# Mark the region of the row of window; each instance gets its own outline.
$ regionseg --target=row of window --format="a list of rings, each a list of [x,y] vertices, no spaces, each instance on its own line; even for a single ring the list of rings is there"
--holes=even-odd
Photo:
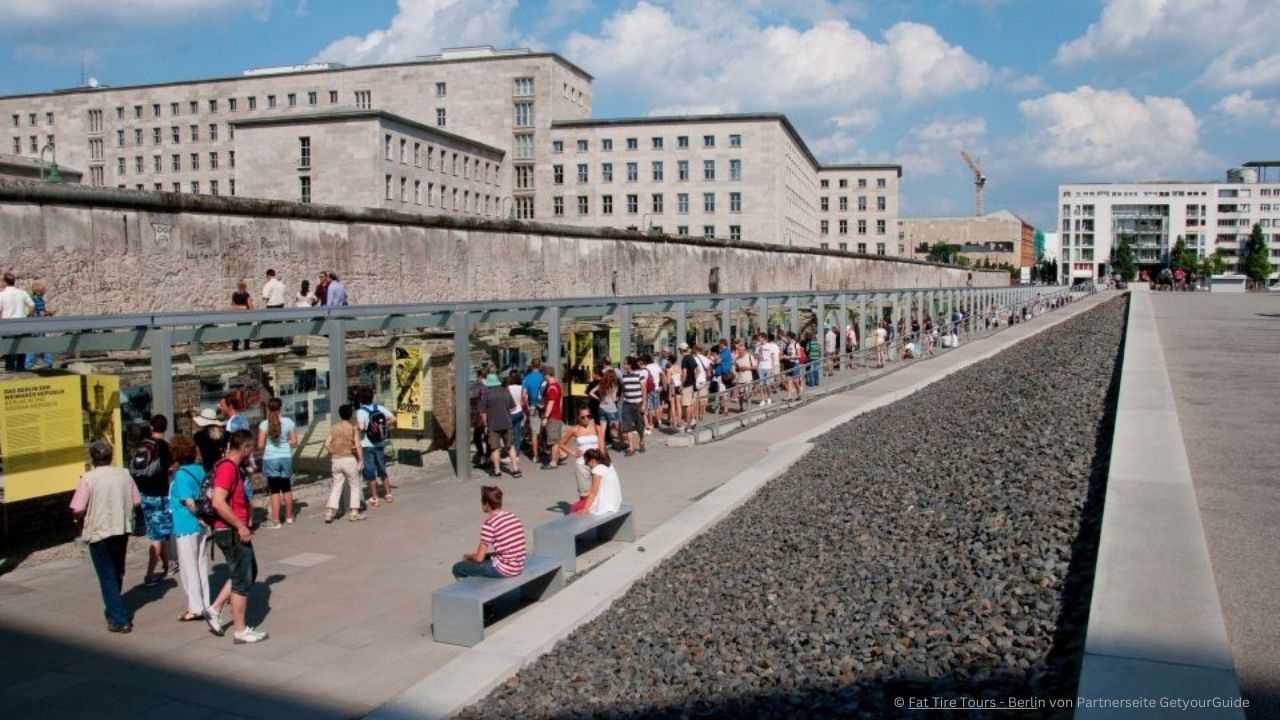
[[[650,150],[663,150],[665,145],[665,138],[661,136],[650,137]],[[730,134],[728,138],[729,148],[742,148],[742,136],[738,134]],[[688,149],[690,145],[690,137],[686,135],[676,136],[676,149]],[[702,136],[702,148],[716,148],[716,136],[712,134]],[[639,149],[639,138],[635,137],[625,138],[625,146],[627,151],[635,151]],[[614,151],[614,140],[610,138],[601,138],[600,143],[600,150],[607,152]],[[589,151],[589,141],[585,139],[577,139],[576,144],[577,152],[584,153]],[[555,139],[552,143],[552,152],[557,154],[564,153],[564,141]]]
[[[849,233],[849,224],[848,220],[840,219],[837,226],[839,235],[846,235]],[[876,221],[876,235],[882,235],[886,234],[887,226],[887,221],[883,219]],[[867,220],[859,219],[856,226],[858,235],[867,235]],[[829,221],[824,219],[820,221],[820,235],[826,235],[830,234],[830,228]]]
[[[92,134],[103,132],[103,110],[91,108],[88,112],[88,132]],[[372,105],[372,93],[368,90],[358,90],[353,92],[353,100],[356,107],[362,109],[370,109]],[[318,91],[307,91],[304,95],[307,106],[317,106],[320,102],[320,95]],[[132,118],[139,121],[146,116],[144,104],[136,104],[132,106]],[[299,103],[299,93],[288,93],[285,97],[286,107],[297,107]],[[150,103],[150,118],[161,118],[163,103]],[[182,102],[169,102],[169,116],[174,117],[181,115]],[[279,104],[276,94],[265,95],[266,109],[276,109]],[[328,104],[336,106],[339,102],[339,91],[330,89],[327,94]],[[258,110],[258,96],[249,96],[245,98],[248,111]],[[187,106],[190,114],[194,115],[200,113],[200,100],[189,100]],[[219,111],[220,105],[218,98],[206,100],[208,112],[215,113]],[[229,111],[236,112],[239,108],[239,98],[226,98],[226,106]],[[115,111],[116,121],[124,121],[126,117],[126,106],[116,106]],[[52,124],[52,113],[47,113],[49,123]]]
[[[156,154],[151,157],[151,173],[160,173],[164,171],[163,155]],[[200,159],[201,153],[189,153],[187,171],[197,171],[201,169]],[[181,154],[175,153],[170,156],[170,166],[172,172],[179,172],[183,171]],[[142,174],[148,171],[145,168],[144,156],[138,155],[133,158],[134,174]],[[219,170],[219,152],[208,152],[208,170]],[[121,177],[127,175],[128,159],[120,156],[117,160],[117,175]],[[235,152],[230,150],[227,154],[227,163],[230,168],[235,168]]]
[[[384,177],[384,200],[395,202],[397,186],[399,202],[421,205],[432,207],[448,210],[487,215],[496,215],[500,210],[500,197],[458,188],[450,188],[442,184],[438,186],[432,182],[428,182],[424,185],[421,180],[402,177],[397,178],[387,173]],[[311,183],[309,177],[303,175],[300,179],[300,193],[303,202],[310,202],[311,194]]]
[[[29,146],[30,154],[36,155],[40,152],[39,135],[31,135],[29,138]],[[12,139],[12,154],[17,155],[23,154],[23,143],[21,137],[15,136]],[[54,145],[54,135],[50,134],[45,136],[45,143],[49,145]]]
[[[857,178],[857,188],[864,189],[868,187],[868,183],[866,178]],[[849,187],[849,180],[845,178],[838,179],[838,188],[845,189]],[[876,178],[876,188],[883,188],[887,187],[887,182],[886,178]],[[825,189],[830,188],[829,179],[820,179],[820,188]]]
[[[665,180],[665,161],[651,161],[650,166],[650,176],[653,181],[660,182]],[[734,181],[742,181],[742,165],[740,159],[730,159],[729,164],[729,180]],[[703,160],[703,181],[716,181],[716,160]],[[614,166],[612,162],[601,163],[600,172],[600,180],[604,183],[611,183],[614,179]],[[626,175],[626,182],[637,182],[639,178],[639,163],[628,161],[625,165]],[[681,160],[677,162],[677,180],[687,182],[690,178],[689,161]],[[589,164],[579,163],[576,169],[577,184],[585,184],[589,182]],[[559,185],[564,184],[564,165],[557,164],[552,166],[553,174],[553,183]]]
[[[38,113],[34,112],[27,113],[28,119],[28,125],[32,127],[37,126]],[[12,125],[15,129],[21,126],[21,113],[12,113]],[[54,125],[54,114],[51,110],[44,113],[45,125]]]
[[[132,140],[134,146],[141,146],[145,144],[146,136],[145,129],[141,128],[116,129],[116,147],[121,148],[126,147],[128,136],[128,131],[132,129]],[[183,133],[181,126],[170,126],[167,138],[169,144],[182,144]],[[152,127],[150,134],[151,144],[156,145],[164,143],[166,135],[161,127]],[[212,142],[217,142],[219,138],[219,124],[210,122],[207,127],[207,141]],[[187,136],[190,142],[200,142],[200,125],[192,124],[187,127]],[[227,124],[228,140],[234,140],[234,125]]]
[[[455,176],[461,175],[464,179],[476,178],[486,183],[496,183],[499,168],[497,164],[442,149],[438,153],[439,159],[437,168],[436,147],[427,143],[424,154],[422,142],[416,141],[410,143],[407,138],[400,137],[398,141],[398,157],[400,164],[411,164],[416,167],[423,167],[424,156],[426,170],[437,170],[442,173],[451,172]],[[395,150],[397,144],[392,134],[384,134],[384,157],[386,161],[394,162],[396,157]],[[307,140],[309,157],[309,138],[299,138]],[[461,173],[458,171],[461,162]]]
[[[666,213],[664,193],[654,193],[649,196],[649,204],[646,212],[657,214]],[[640,210],[640,194],[626,194],[625,199],[625,214],[638,214]],[[690,213],[690,194],[680,192],[676,197],[676,214],[686,214]],[[716,213],[717,203],[716,193],[702,193],[703,213]],[[614,196],[610,194],[600,196],[600,215],[614,215]],[[742,193],[732,191],[729,195],[729,213],[739,213],[743,211]],[[576,199],[577,215],[582,216],[590,214],[590,196],[580,194]],[[556,195],[553,199],[553,215],[562,218],[565,214],[565,197]]]
[[[856,252],[860,254],[867,254],[867,243],[861,242],[856,244]],[[886,243],[876,243],[876,255],[886,255]],[[842,251],[847,251],[850,245],[844,241],[838,244],[838,249]],[[830,249],[830,243],[820,243],[820,248],[825,249]]]
[[[91,181],[94,187],[102,187],[101,168],[91,168]],[[220,185],[218,180],[209,180],[207,187],[210,196],[220,196]],[[190,181],[188,191],[192,194],[201,194],[201,181]],[[169,191],[173,193],[182,193],[182,184],[178,182],[171,182]],[[236,195],[236,185],[234,179],[228,179],[228,194],[232,196]],[[155,182],[150,189],[159,192],[164,191],[163,183]],[[135,190],[148,190],[144,183],[136,183]],[[128,189],[127,184],[121,183],[115,186],[119,189]]]
[[[884,211],[887,209],[887,198],[884,196],[876,196],[876,211]],[[842,212],[849,210],[849,198],[841,195],[838,199],[838,210]],[[865,196],[860,196],[856,198],[858,211],[866,211],[868,208],[868,198]],[[828,197],[824,196],[820,198],[820,211],[825,212],[830,211],[830,203]]]

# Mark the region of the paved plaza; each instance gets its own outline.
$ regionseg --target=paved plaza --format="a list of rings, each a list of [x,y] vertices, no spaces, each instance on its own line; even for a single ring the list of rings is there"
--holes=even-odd
[[[466,650],[432,642],[429,625],[431,591],[450,582],[449,566],[474,546],[482,516],[478,506],[479,479],[457,484],[447,464],[428,469],[397,467],[396,504],[373,510],[364,523],[321,522],[323,497],[318,488],[300,493],[306,504],[295,527],[258,531],[255,542],[262,567],[250,601],[249,621],[272,633],[270,641],[256,646],[233,646],[230,638],[213,638],[201,625],[175,622],[183,607],[182,593],[173,579],[152,590],[141,587],[145,554],[134,551],[129,558],[126,601],[135,612],[136,630],[129,636],[106,633],[94,573],[86,558],[78,558],[18,569],[0,578],[0,659],[7,671],[0,677],[0,715],[6,718],[113,717],[351,717],[363,715],[408,689]],[[637,507],[637,530],[642,536],[764,457],[769,447],[918,384],[940,378],[978,356],[1014,342],[1102,300],[1094,297],[1036,322],[1016,326],[928,361],[890,366],[893,371],[855,389],[834,394],[715,443],[693,447],[668,447],[658,436],[647,454],[619,460],[626,501]],[[522,517],[528,530],[557,516],[575,491],[571,470],[539,471],[529,463],[523,478],[502,480],[508,507]],[[591,551],[582,565],[591,566],[620,549],[609,543]],[[488,629],[492,634],[520,621],[518,612]]]
[[[1280,718],[1280,590],[1280,568],[1275,551],[1280,545],[1280,526],[1275,519],[1280,502],[1280,474],[1273,451],[1280,422],[1280,392],[1276,384],[1277,363],[1280,358],[1280,293],[1220,294],[1163,293],[1152,298],[1199,503],[1238,678],[1252,718]]]

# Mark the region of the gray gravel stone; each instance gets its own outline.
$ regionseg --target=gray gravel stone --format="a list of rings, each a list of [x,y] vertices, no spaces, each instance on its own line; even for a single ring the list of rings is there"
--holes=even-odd
[[[897,708],[899,699],[937,696],[985,699],[1072,697],[1075,690],[1091,585],[1126,300],[1117,299],[889,406],[852,420],[817,440],[813,451],[748,502],[661,565],[603,613],[461,715],[465,718],[540,718],[917,717],[920,712]],[[964,712],[964,718],[991,717],[989,712]]]

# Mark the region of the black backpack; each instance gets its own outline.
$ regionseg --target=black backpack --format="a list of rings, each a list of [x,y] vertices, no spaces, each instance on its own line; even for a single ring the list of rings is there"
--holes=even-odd
[[[377,405],[372,405],[365,408],[368,415],[368,419],[365,432],[366,438],[372,443],[380,443],[387,439],[388,431],[388,420],[385,414],[379,409]]]
[[[211,524],[218,516],[212,505],[213,489],[212,481],[215,472],[211,469],[204,477],[200,484],[197,494],[193,501],[196,509],[195,516],[206,523]],[[179,472],[185,471],[179,468]],[[224,461],[219,459],[219,463]],[[238,467],[236,472],[240,472]]]
[[[159,448],[153,439],[148,438],[139,443],[135,449],[129,463],[129,473],[136,482],[149,481],[159,475],[162,470]]]

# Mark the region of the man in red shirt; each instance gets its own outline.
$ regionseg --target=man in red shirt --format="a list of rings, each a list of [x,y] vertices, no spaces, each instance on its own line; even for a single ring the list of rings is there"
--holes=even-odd
[[[252,509],[245,494],[245,485],[248,480],[241,469],[242,463],[252,455],[255,439],[249,430],[240,430],[232,433],[226,452],[213,468],[213,490],[212,505],[217,517],[214,522],[213,542],[222,550],[227,563],[229,579],[210,609],[209,625],[214,634],[221,635],[224,631],[220,617],[222,607],[229,601],[232,611],[235,644],[255,643],[267,640],[267,633],[246,625],[245,618],[248,592],[256,579],[257,567],[253,549],[250,522]]]
[[[495,486],[483,486],[481,490],[482,509],[489,515],[482,526],[480,541],[474,553],[463,554],[463,560],[455,564],[452,569],[453,576],[457,579],[469,576],[499,578],[519,575],[524,567],[527,551],[523,525],[515,515],[502,509],[503,495],[501,489]]]
[[[542,398],[542,424],[546,434],[546,445],[548,449],[555,447],[559,442],[562,436],[563,402],[563,388],[556,375],[556,368],[552,366],[546,366],[544,370],[546,383]]]

